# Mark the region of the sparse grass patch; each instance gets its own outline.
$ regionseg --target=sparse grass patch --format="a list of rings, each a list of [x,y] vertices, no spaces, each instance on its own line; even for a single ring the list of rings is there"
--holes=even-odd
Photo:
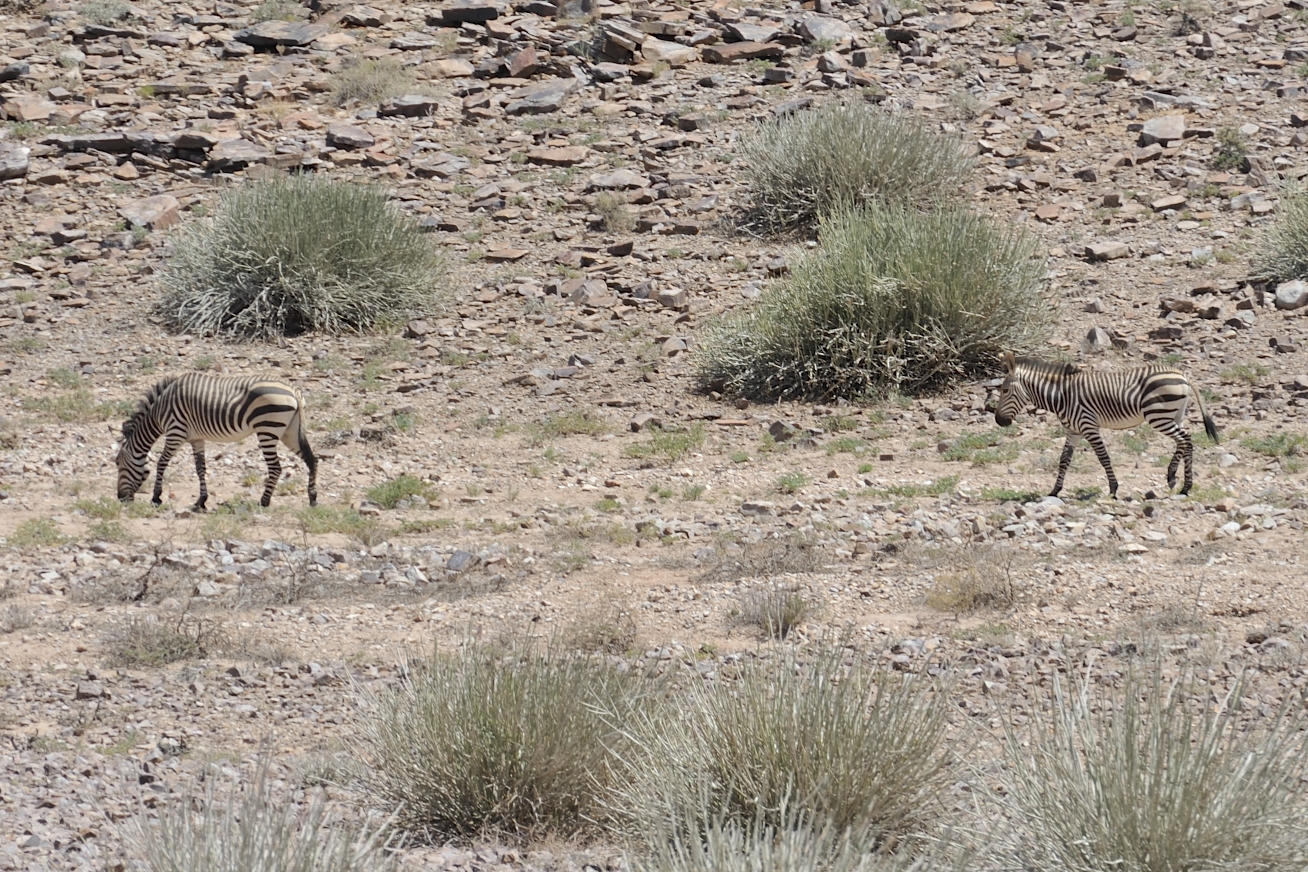
[[[1015,459],[1019,452],[1019,445],[1013,441],[1006,441],[1006,433],[1002,428],[983,433],[969,434],[959,437],[943,456],[944,460],[969,462],[978,467],[999,462],[1009,462]]]
[[[124,0],[89,0],[78,7],[78,12],[82,19],[88,23],[101,26],[109,26],[135,17],[135,11],[132,5]]]
[[[980,610],[1007,610],[1017,602],[1017,591],[1013,577],[1013,555],[1010,549],[979,546],[964,548],[947,548],[942,558],[932,586],[927,592],[926,603],[931,608],[956,614],[968,613]]]
[[[1024,503],[1039,500],[1044,494],[1031,491],[1022,491],[1010,488],[1000,487],[983,487],[980,491],[980,497],[985,500],[1000,502],[1015,502]]]
[[[866,448],[866,442],[858,437],[844,436],[836,439],[826,445],[825,449],[828,454],[845,453],[859,454]]]
[[[1280,282],[1298,279],[1308,279],[1308,191],[1300,185],[1283,190],[1277,209],[1275,222],[1262,229],[1251,259],[1251,275]]]
[[[1301,456],[1308,453],[1308,437],[1303,434],[1282,432],[1270,435],[1258,437],[1252,436],[1241,439],[1242,446],[1261,455],[1280,458]]]
[[[785,277],[770,285],[753,305],[709,323],[694,358],[701,388],[763,400],[791,398],[868,398],[892,392],[910,392],[988,373],[1002,350],[1038,348],[1052,328],[1055,308],[1044,289],[1045,265],[1035,236],[957,207],[928,212],[870,203],[860,209],[843,212],[823,221],[819,247],[799,258]]]
[[[0,609],[0,635],[9,634],[32,627],[36,624],[36,615],[30,608],[12,604]]]
[[[633,608],[628,604],[603,600],[592,607],[585,609],[567,624],[561,635],[561,642],[569,650],[585,652],[600,652],[616,655],[624,654],[636,643],[637,627]]]
[[[635,215],[633,211],[628,205],[625,197],[617,193],[602,191],[596,195],[593,210],[599,216],[602,229],[611,233],[629,233],[635,226]]]
[[[355,825],[344,811],[329,803],[321,791],[299,804],[283,790],[271,771],[271,750],[263,749],[251,777],[225,776],[215,767],[205,774],[202,787],[196,780],[186,783],[177,795],[148,815],[143,804],[125,836],[151,872],[292,872],[389,872],[396,867],[391,851],[399,843],[373,822]]]
[[[7,537],[6,544],[12,548],[53,547],[63,543],[67,540],[52,519],[46,518],[31,518],[19,524],[12,534]]]
[[[131,413],[135,404],[132,400],[109,401],[97,400],[88,387],[80,386],[75,389],[33,397],[23,397],[22,402],[23,408],[62,423],[79,423],[99,422],[124,418]]]
[[[759,627],[770,639],[785,640],[793,629],[805,621],[816,610],[816,603],[795,587],[770,583],[761,589],[749,589],[742,593],[740,601],[740,618],[743,622]]]
[[[296,21],[303,17],[306,10],[304,6],[291,0],[264,0],[250,12],[249,19],[252,23],[256,23],[275,20],[291,22]]]
[[[870,489],[870,495],[909,498],[915,498],[925,496],[939,496],[953,491],[958,484],[959,476],[955,475],[942,477],[930,483],[922,485],[910,484],[895,484],[884,487]]]
[[[359,752],[367,765],[363,781],[372,795],[395,814],[398,825],[429,840],[468,839],[495,833],[518,838],[574,834],[592,829],[607,817],[602,800],[612,781],[611,749],[625,746],[621,730],[593,711],[624,713],[633,705],[640,690],[636,676],[620,673],[602,660],[569,656],[512,642],[502,648],[469,643],[454,652],[438,652],[408,665],[398,686],[378,691],[360,690]]]
[[[921,826],[941,784],[946,756],[942,743],[947,702],[937,685],[921,677],[885,673],[857,658],[846,664],[841,647],[830,643],[799,657],[787,649],[773,650],[767,659],[744,663],[735,682],[691,682],[675,704],[625,719],[637,749],[621,756],[614,802],[628,826],[641,835],[662,827],[687,839],[698,839],[716,823],[769,827],[783,826],[785,808],[801,809],[837,831],[868,828],[874,843]]]
[[[1258,384],[1270,374],[1270,368],[1264,365],[1255,363],[1239,363],[1225,369],[1221,372],[1220,377],[1223,382],[1233,382],[1237,381],[1252,385]]]
[[[417,497],[425,505],[428,500],[437,497],[433,485],[429,482],[407,474],[403,474],[376,485],[368,490],[367,499],[386,509],[395,509],[399,502]]]
[[[313,535],[319,535],[336,533],[345,535],[361,543],[367,548],[386,540],[390,530],[379,518],[364,516],[350,508],[326,506],[316,506],[303,508],[295,514],[305,533]]]
[[[222,630],[215,622],[184,615],[174,621],[164,621],[152,615],[130,617],[127,622],[113,629],[104,641],[108,665],[130,668],[156,668],[172,663],[201,656],[222,644]]]
[[[706,435],[703,425],[697,422],[687,429],[673,428],[653,428],[650,432],[650,438],[648,442],[625,446],[624,453],[631,457],[644,459],[658,457],[662,457],[673,463],[702,446]]]
[[[356,100],[364,104],[378,103],[413,92],[414,85],[413,76],[394,58],[384,58],[356,60],[344,66],[333,76],[330,84],[333,102],[339,107]]]
[[[833,100],[814,108],[761,124],[740,146],[755,206],[762,223],[775,230],[811,227],[827,214],[872,199],[921,207],[958,198],[971,176],[975,159],[960,138],[942,134],[912,115],[887,113],[862,100]]]
[[[605,421],[589,409],[575,407],[564,412],[549,416],[542,421],[529,426],[528,431],[531,444],[539,445],[555,439],[573,435],[600,436],[608,432],[609,428]]]
[[[1262,869],[1298,869],[1308,852],[1308,839],[1300,825],[1306,810],[1304,779],[1308,765],[1308,733],[1301,699],[1293,693],[1269,712],[1244,704],[1245,685],[1239,679],[1224,696],[1187,671],[1178,678],[1165,678],[1158,658],[1151,665],[1126,667],[1119,689],[1089,676],[1069,680],[1053,674],[1053,705],[1031,705],[1029,729],[1020,730],[1005,721],[1008,760],[1003,772],[1003,818],[1012,829],[1007,859],[1021,868],[1103,870]]]
[[[792,471],[779,477],[773,487],[780,493],[793,495],[812,481],[806,474],[795,471]]]
[[[381,188],[312,176],[280,176],[223,191],[213,225],[192,222],[175,239],[173,253],[165,265],[159,286],[164,290],[156,310],[172,328],[202,335],[212,334],[251,339],[314,332],[337,334],[367,331],[438,309],[447,292],[442,282],[447,262],[416,222],[391,205]]]
[[[123,523],[115,520],[100,520],[87,526],[85,538],[90,541],[113,542],[126,542],[131,540],[131,535]]]

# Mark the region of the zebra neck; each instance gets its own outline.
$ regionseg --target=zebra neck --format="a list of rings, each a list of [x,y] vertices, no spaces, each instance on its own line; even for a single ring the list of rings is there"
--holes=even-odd
[[[131,455],[145,456],[162,434],[162,427],[155,419],[154,414],[143,415],[130,441]]]
[[[1026,382],[1033,404],[1036,408],[1058,413],[1063,405],[1064,387],[1060,379],[1033,379]]]

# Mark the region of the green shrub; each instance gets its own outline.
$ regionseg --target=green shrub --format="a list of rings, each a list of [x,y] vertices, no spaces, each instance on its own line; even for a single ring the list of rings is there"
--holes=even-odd
[[[413,91],[413,76],[395,58],[385,58],[358,60],[344,65],[333,77],[330,84],[334,103],[341,106],[353,100],[367,104],[378,103]]]
[[[212,227],[197,221],[181,232],[162,275],[164,292],[157,311],[171,327],[189,332],[255,339],[317,331],[333,334],[366,331],[436,308],[443,296],[444,261],[415,222],[393,208],[380,188],[308,176],[280,177],[235,188],[222,194]]]
[[[651,427],[649,442],[624,446],[624,455],[640,459],[650,459],[661,456],[669,461],[674,462],[701,447],[706,437],[703,424],[696,422],[688,429]]]
[[[637,678],[619,673],[601,659],[559,656],[514,643],[504,648],[469,644],[454,653],[440,653],[409,665],[406,677],[397,686],[361,697],[360,752],[368,767],[363,779],[372,795],[396,814],[398,825],[429,840],[465,839],[493,832],[518,838],[573,834],[591,828],[602,817],[601,797],[609,786],[610,746],[622,744],[616,730],[591,709],[621,712],[634,698]]]
[[[895,391],[910,392],[989,372],[1002,351],[1028,352],[1037,349],[1050,332],[1054,319],[1053,301],[1042,290],[1045,268],[1038,239],[1021,230],[956,207],[924,213],[898,207],[871,205],[836,215],[823,222],[819,247],[796,262],[788,276],[768,288],[755,304],[708,325],[696,357],[697,373],[703,387],[755,399],[869,397]]]
[[[759,627],[771,638],[784,640],[796,626],[804,622],[815,609],[816,604],[800,591],[773,583],[760,590],[749,590],[741,596],[740,620]]]
[[[6,540],[6,544],[14,548],[51,547],[59,545],[67,540],[53,520],[48,518],[31,518],[19,524]]]
[[[1251,273],[1256,276],[1276,281],[1288,281],[1298,279],[1308,279],[1308,191],[1300,186],[1284,192],[1280,201],[1275,222],[1260,232],[1260,240],[1252,258]]]
[[[1003,768],[1004,805],[1000,814],[1013,823],[1012,868],[1158,871],[1211,869],[1303,869],[1308,862],[1308,834],[1303,827],[1308,756],[1308,725],[1299,693],[1287,693],[1280,709],[1269,716],[1241,708],[1243,685],[1238,681],[1227,695],[1214,699],[1212,687],[1189,676],[1167,680],[1156,661],[1148,676],[1133,668],[1125,673],[1120,691],[1092,689],[1089,676],[1070,691],[1055,674],[1053,707],[1032,706],[1027,709],[1033,720],[1029,735],[1008,727],[1008,766]]]
[[[137,15],[132,5],[124,0],[89,0],[78,7],[78,11],[83,20],[93,25],[107,26],[130,19]]]
[[[826,214],[873,199],[919,208],[957,199],[971,177],[974,161],[971,150],[960,138],[935,132],[926,121],[912,116],[887,113],[862,100],[830,101],[819,107],[763,123],[741,146],[755,207],[763,224],[777,230],[814,227]]]
[[[201,619],[191,619],[184,616],[176,622],[164,622],[152,616],[133,616],[125,623],[113,629],[106,639],[107,662],[111,665],[133,668],[157,667],[203,655],[220,645],[222,638],[221,631],[217,624]]]
[[[1214,154],[1213,165],[1215,169],[1247,172],[1248,162],[1244,138],[1236,128],[1224,127],[1217,131],[1216,139],[1218,146]]]
[[[696,682],[687,686],[675,705],[633,716],[629,730],[638,750],[624,756],[614,803],[633,832],[664,829],[684,839],[700,839],[716,824],[783,827],[785,807],[805,810],[815,825],[840,830],[866,828],[875,840],[916,830],[925,820],[942,781],[945,752],[942,745],[947,704],[943,692],[928,679],[879,671],[858,661],[846,668],[841,647],[830,644],[800,658],[792,652],[778,652],[776,658],[745,664],[737,681]]]
[[[127,841],[152,872],[366,872],[388,872],[396,867],[389,853],[398,842],[385,836],[383,828],[373,825],[349,826],[343,813],[326,801],[320,792],[301,804],[279,794],[270,770],[269,755],[263,753],[250,780],[243,783],[214,771],[206,772],[203,788],[191,782],[159,807],[157,824],[151,822],[144,804],[126,831]]]

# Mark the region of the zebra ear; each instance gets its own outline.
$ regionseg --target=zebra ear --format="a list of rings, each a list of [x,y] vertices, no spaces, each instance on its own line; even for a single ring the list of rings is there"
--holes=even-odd
[[[1007,372],[1012,373],[1015,368],[1015,356],[1011,351],[1007,351],[1002,354],[1002,361]]]

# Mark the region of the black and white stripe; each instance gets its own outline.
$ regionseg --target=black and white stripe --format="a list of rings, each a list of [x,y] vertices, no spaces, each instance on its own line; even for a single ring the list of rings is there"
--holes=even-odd
[[[1176,449],[1167,470],[1168,488],[1175,487],[1177,467],[1184,458],[1184,481],[1180,493],[1187,494],[1192,486],[1193,443],[1185,424],[1187,408],[1193,397],[1207,434],[1216,442],[1219,435],[1200,395],[1182,372],[1161,366],[1149,366],[1113,371],[1091,371],[1071,364],[1058,363],[1004,353],[1003,360],[1007,372],[995,408],[996,424],[1007,427],[1028,406],[1047,410],[1057,415],[1068,434],[1052,495],[1059,494],[1076,447],[1082,438],[1090,443],[1106,473],[1111,495],[1116,496],[1118,485],[1100,429],[1129,429],[1146,421],[1155,431],[1176,441]]]
[[[148,474],[148,453],[157,440],[165,439],[157,464],[152,503],[160,504],[165,471],[174,453],[185,443],[192,444],[200,494],[194,508],[204,510],[207,499],[204,448],[206,441],[226,443],[239,441],[253,433],[257,436],[269,472],[260,505],[268,506],[281,473],[276,444],[279,440],[304,461],[308,469],[308,492],[310,506],[316,505],[316,461],[305,434],[303,415],[304,404],[299,391],[283,382],[250,377],[220,377],[197,372],[160,380],[147,393],[122,428],[122,444],[116,458],[118,472],[117,491],[120,501],[131,501]]]

